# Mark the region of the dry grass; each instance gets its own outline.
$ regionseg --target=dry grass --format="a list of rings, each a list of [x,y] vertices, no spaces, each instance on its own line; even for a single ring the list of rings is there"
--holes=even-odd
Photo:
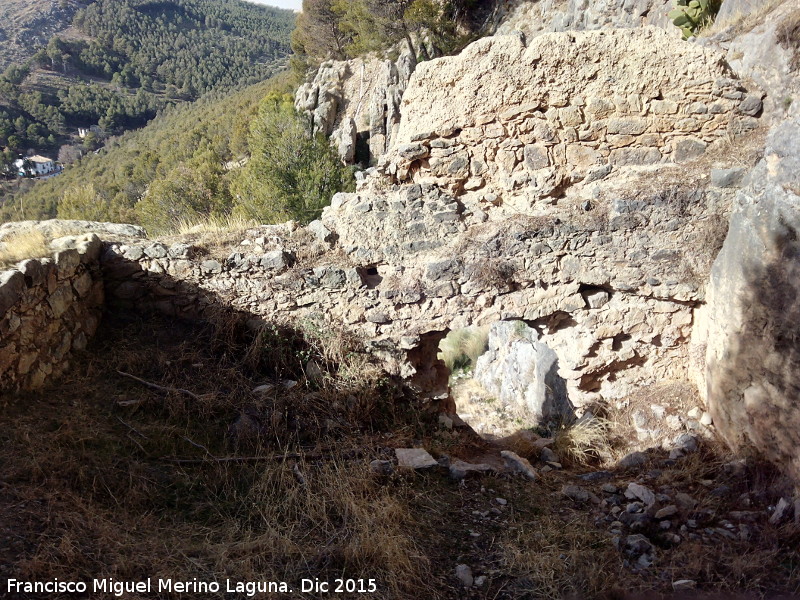
[[[796,10],[785,17],[778,26],[776,34],[777,34],[778,43],[785,48],[792,51],[792,57],[790,67],[791,71],[796,71],[800,65],[800,10]]]
[[[608,592],[613,582],[619,582],[623,577],[620,556],[611,544],[607,536],[587,526],[584,515],[568,516],[564,519],[552,514],[547,514],[516,529],[504,545],[505,566],[521,578],[517,591],[526,597],[546,599],[565,598],[597,598]]]
[[[710,37],[726,29],[730,28],[732,32],[732,36],[737,36],[751,31],[760,24],[764,23],[769,14],[787,0],[768,0],[758,5],[755,10],[749,13],[739,13],[723,21],[717,20],[710,26],[705,28],[699,33],[699,37]]]
[[[50,243],[54,240],[66,236],[83,234],[87,231],[59,223],[55,225],[47,221],[42,221],[37,226],[27,227],[6,235],[0,242],[0,268],[10,267],[20,261],[33,258],[42,258],[51,255]]]
[[[483,327],[469,327],[452,331],[444,338],[440,344],[439,358],[444,361],[451,373],[457,370],[473,370],[478,358],[487,350],[488,344],[489,326]]]
[[[369,414],[352,425],[346,397],[368,398],[377,407],[386,387],[357,390],[355,379],[338,391],[330,385],[314,392],[314,383],[302,379],[303,361],[308,355],[327,368],[323,357],[299,335],[271,352],[285,352],[283,376],[300,376],[296,387],[259,398],[249,392],[258,383],[277,380],[280,373],[243,364],[237,320],[219,318],[215,327],[195,327],[158,320],[150,326],[138,323],[107,333],[94,354],[83,357],[60,388],[12,400],[1,416],[0,461],[7,467],[2,472],[0,529],[13,523],[19,537],[32,542],[17,556],[0,555],[0,560],[31,579],[113,577],[118,580],[151,577],[286,581],[296,588],[301,578],[375,578],[382,598],[409,597],[414,589],[425,589],[428,561],[416,546],[414,518],[407,507],[404,492],[385,485],[371,474],[362,453],[370,452]],[[201,400],[189,400],[177,394],[162,395],[116,375],[117,368],[170,387],[190,388]],[[250,431],[232,427],[244,417],[250,421]],[[49,402],[58,397],[59,409],[55,414]],[[346,353],[344,342],[334,350]],[[20,523],[34,523],[27,532]]]
[[[0,242],[0,268],[6,268],[11,266],[20,261],[33,258],[41,258],[50,255],[49,240],[42,232],[36,229],[29,229],[12,235],[8,237],[2,242]]]
[[[610,449],[609,436],[612,425],[610,421],[597,417],[580,420],[571,424],[564,424],[555,432],[553,449],[562,461],[568,464],[583,465],[595,463],[610,456]]]
[[[240,233],[260,225],[257,221],[236,215],[229,215],[219,216],[211,215],[201,219],[193,220],[183,220],[176,227],[172,235],[177,235],[190,237],[201,244],[213,246],[221,246],[230,243],[235,240],[240,241]]]

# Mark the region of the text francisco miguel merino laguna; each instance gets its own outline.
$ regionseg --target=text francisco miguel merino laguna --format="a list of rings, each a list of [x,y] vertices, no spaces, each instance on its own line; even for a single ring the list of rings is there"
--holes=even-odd
[[[57,579],[43,582],[23,581],[12,579],[7,579],[7,593],[70,594],[105,593],[120,597],[127,593],[186,593],[190,594],[213,593],[236,593],[251,596],[261,593],[291,593],[295,591],[288,583],[277,581],[235,581],[227,579],[223,582],[209,581],[200,581],[195,578],[189,581],[166,579],[135,581],[118,581],[111,578],[93,579],[91,583],[74,581],[61,581]],[[372,593],[378,590],[374,579],[337,579],[328,581],[315,579],[300,579],[300,592],[331,593]]]

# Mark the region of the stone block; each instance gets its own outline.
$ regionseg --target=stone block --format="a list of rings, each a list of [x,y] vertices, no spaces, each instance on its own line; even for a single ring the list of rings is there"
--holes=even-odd
[[[0,273],[0,316],[4,315],[8,309],[15,305],[20,298],[25,288],[25,279],[22,273],[17,270],[10,270]]]
[[[56,253],[54,259],[57,268],[58,278],[62,280],[73,276],[78,266],[81,262],[81,257],[77,249],[71,248]]]

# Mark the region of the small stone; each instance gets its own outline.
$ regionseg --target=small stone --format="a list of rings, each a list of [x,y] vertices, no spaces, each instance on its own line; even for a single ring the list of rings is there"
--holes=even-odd
[[[487,577],[482,575],[474,579],[474,586],[476,587],[480,587],[484,585],[487,580]]]
[[[761,112],[763,104],[760,95],[754,94],[748,94],[739,105],[738,110],[743,114],[755,117]]]
[[[557,455],[549,447],[545,447],[541,449],[540,458],[543,462],[550,463],[557,463],[559,460]]]
[[[616,486],[610,483],[607,483],[602,486],[601,490],[607,493],[612,494],[613,494],[617,493],[618,489]]]
[[[469,463],[455,458],[449,465],[449,473],[451,478],[455,480],[460,480],[465,478],[472,474],[479,474],[494,471],[494,468],[487,464],[482,463],[476,464]]]
[[[416,469],[426,469],[431,467],[438,466],[438,462],[425,450],[421,448],[409,448],[405,449],[397,448],[395,452],[400,467]]]
[[[793,504],[784,498],[780,498],[772,514],[769,519],[769,523],[772,525],[777,525],[783,522],[789,518]]]
[[[704,412],[699,420],[701,424],[702,425],[707,427],[713,424],[713,420],[711,416],[708,412]]]
[[[642,465],[646,463],[648,459],[646,454],[642,452],[634,452],[627,455],[621,459],[618,463],[618,467],[625,469],[633,468]]]
[[[687,416],[692,419],[696,419],[695,420],[699,419],[703,412],[700,408],[696,407],[694,407],[687,412]]]
[[[455,572],[456,577],[461,581],[462,585],[466,588],[472,587],[474,583],[474,579],[473,577],[472,570],[469,566],[464,564],[461,564],[456,567]]]
[[[670,529],[672,524],[671,521],[667,520],[662,520],[664,521],[660,521],[659,526],[661,530],[666,530]]]
[[[597,471],[588,473],[579,475],[578,474],[577,478],[587,482],[594,482],[612,478],[614,474],[608,471]]]
[[[682,449],[684,452],[689,453],[695,452],[697,450],[698,446],[697,438],[691,434],[682,434],[675,439],[675,444],[676,448]]]
[[[265,253],[260,260],[260,264],[263,268],[273,270],[279,270],[285,268],[291,264],[291,256],[282,250],[275,250]]]
[[[655,518],[658,520],[666,518],[677,514],[678,510],[677,506],[673,505],[668,505],[655,513]]]
[[[333,241],[335,237],[332,231],[325,226],[320,220],[313,220],[307,227],[310,232],[319,240],[327,243]]]
[[[580,486],[574,485],[565,485],[562,489],[562,494],[567,497],[577,502],[585,502],[589,500],[589,492]]]
[[[252,391],[252,393],[258,396],[263,396],[272,391],[276,387],[272,384],[265,384],[255,387]]]
[[[648,487],[633,482],[628,485],[625,496],[630,499],[638,499],[645,503],[648,506],[652,506],[656,500],[654,493]]]
[[[506,499],[497,497],[499,498],[495,498],[495,502],[499,505],[502,506],[506,506],[508,502]]]
[[[625,543],[625,548],[631,553],[635,555],[639,555],[650,552],[653,548],[652,544],[648,538],[641,534],[635,534],[627,537]]]
[[[528,460],[511,451],[503,450],[501,454],[505,461],[507,468],[514,472],[519,472],[523,474],[528,478],[532,480],[537,480],[537,473]]]
[[[202,271],[207,274],[211,274],[220,273],[222,270],[222,265],[218,261],[211,259],[202,262],[201,267]]]
[[[736,187],[737,185],[742,179],[745,173],[745,169],[741,167],[734,167],[736,168],[722,169],[711,169],[711,181],[712,185],[722,188],[729,188]],[[693,418],[698,418],[699,414],[695,416],[689,415]],[[692,409],[698,411],[698,414],[700,409]]]
[[[691,590],[696,587],[696,581],[688,579],[683,579],[672,582],[672,587],[674,591],[682,591]]]
[[[644,509],[644,503],[637,501],[630,503],[626,506],[626,512],[630,514],[639,513]]]

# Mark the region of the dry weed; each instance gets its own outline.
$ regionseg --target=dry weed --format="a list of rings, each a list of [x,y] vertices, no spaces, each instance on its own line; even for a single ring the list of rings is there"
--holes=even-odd
[[[554,514],[546,514],[516,529],[516,534],[508,536],[504,543],[504,557],[507,568],[521,578],[520,594],[533,598],[597,598],[609,590],[610,580],[620,579],[622,568],[620,557],[608,538],[600,532],[586,526],[583,516],[573,517],[566,521]]]
[[[610,421],[597,417],[582,419],[572,424],[564,424],[555,432],[553,449],[562,461],[571,464],[585,465],[605,458],[610,455],[610,445],[609,436],[612,425]]]
[[[482,327],[469,327],[452,331],[444,338],[440,344],[439,358],[444,361],[451,373],[457,370],[473,370],[478,358],[487,350],[489,329],[486,325]]]
[[[0,268],[5,268],[11,266],[20,261],[33,258],[41,258],[50,255],[49,239],[38,229],[29,229],[12,235],[4,239],[0,244]]]

